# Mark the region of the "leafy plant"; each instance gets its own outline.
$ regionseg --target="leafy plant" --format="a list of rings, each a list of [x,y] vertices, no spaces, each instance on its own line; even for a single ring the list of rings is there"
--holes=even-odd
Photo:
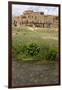
[[[43,44],[40,46],[35,43],[31,43],[28,45],[24,45],[14,44],[13,48],[12,49],[12,53],[14,54],[12,54],[14,58],[19,59],[27,58],[30,57],[35,60],[55,60],[56,59],[57,51],[55,48],[51,47],[50,47],[47,45],[43,45]]]
[[[56,49],[52,48],[49,48],[48,54],[47,57],[48,60],[55,60],[56,58],[57,53]]]
[[[33,43],[31,43],[27,48],[27,54],[32,55],[30,56],[35,56],[39,54],[40,48],[37,44]]]

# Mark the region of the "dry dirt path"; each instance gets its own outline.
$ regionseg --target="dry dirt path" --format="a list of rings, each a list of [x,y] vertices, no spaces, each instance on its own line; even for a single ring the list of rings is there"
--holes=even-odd
[[[28,85],[32,85],[33,83],[33,85],[38,84],[58,84],[58,67],[56,63],[51,64],[53,63],[46,64],[42,64],[40,61],[40,63],[36,61],[37,62],[27,62],[13,61],[12,64],[12,86]]]

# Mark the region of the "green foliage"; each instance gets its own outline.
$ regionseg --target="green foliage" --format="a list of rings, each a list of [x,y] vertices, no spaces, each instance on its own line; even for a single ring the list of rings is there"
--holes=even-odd
[[[48,54],[47,57],[48,60],[55,60],[56,59],[57,51],[55,48],[49,48]]]
[[[42,43],[41,48],[40,54],[42,59],[46,60],[48,55],[49,48],[50,47],[46,44],[43,45]]]
[[[48,45],[42,45],[40,46],[35,43],[32,43],[28,45],[22,45],[24,46],[18,45],[17,44],[14,48],[13,46],[13,57],[16,57],[14,58],[22,60],[26,58],[28,59],[28,57],[30,57],[34,60],[55,60],[56,59],[57,51],[55,48],[47,46]]]
[[[58,45],[57,40],[45,38],[44,40],[42,37],[51,36],[56,37],[57,36],[55,31],[54,33],[52,32],[46,32],[46,29],[44,32],[44,29],[41,33],[41,30],[39,30],[35,32],[36,31],[31,31],[24,27],[25,28],[13,28],[15,29],[11,28],[13,29],[12,32],[13,33],[12,36],[12,57],[16,59],[17,60],[55,60],[56,59],[57,51],[57,43]]]
[[[31,43],[27,48],[27,54],[28,54],[32,56],[34,56],[38,55],[39,51],[40,51],[40,47],[36,44],[35,43]]]

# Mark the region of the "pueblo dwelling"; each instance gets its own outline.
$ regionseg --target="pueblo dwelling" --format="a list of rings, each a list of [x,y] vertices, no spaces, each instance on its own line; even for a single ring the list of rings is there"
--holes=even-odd
[[[18,16],[13,16],[12,19],[12,25],[16,27],[25,26],[35,27],[48,28],[58,28],[59,22],[59,17],[58,16],[50,15],[45,15],[44,12],[35,12],[31,10],[26,10],[28,11],[24,11],[22,15]]]

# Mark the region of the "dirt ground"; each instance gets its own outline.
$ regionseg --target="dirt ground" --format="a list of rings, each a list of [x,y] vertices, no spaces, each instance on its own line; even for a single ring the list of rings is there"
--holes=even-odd
[[[58,74],[59,74],[58,69],[58,64],[56,63],[51,63],[45,64],[39,61],[33,62],[29,62],[17,61],[13,60],[12,63],[12,86],[18,86],[22,85],[20,86],[25,85],[36,85],[41,84],[39,85],[48,84],[58,84],[59,83],[59,79]]]

